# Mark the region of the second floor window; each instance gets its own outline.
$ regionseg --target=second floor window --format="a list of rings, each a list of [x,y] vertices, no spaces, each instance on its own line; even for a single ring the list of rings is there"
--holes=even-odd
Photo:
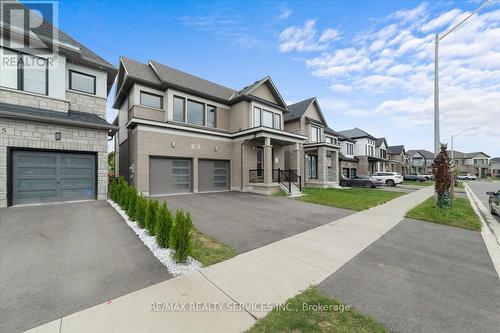
[[[48,80],[49,74],[48,67],[48,63],[46,59],[2,48],[0,50],[2,57],[2,75],[0,78],[0,85],[15,89],[39,94],[48,95]]]
[[[277,129],[281,129],[281,115],[277,113],[274,116],[274,128]]]
[[[262,126],[273,128],[273,113],[269,111],[265,110],[263,110],[262,115]]]
[[[141,91],[140,94],[140,103],[141,105],[150,107],[163,109],[163,96],[162,96]]]
[[[327,143],[333,144],[333,139],[330,137],[326,137],[325,142],[326,140],[326,144]]]
[[[347,155],[353,155],[353,151],[354,145],[351,143],[346,143],[347,153]]]
[[[187,122],[193,124],[203,126],[204,124],[204,104],[197,102],[189,100],[188,99],[187,106]]]
[[[310,129],[310,141],[313,142],[319,142],[321,138],[321,129],[317,127],[311,126]]]
[[[380,154],[381,156],[380,157],[385,159],[387,158],[387,154],[386,150],[382,149],[380,150]]]
[[[207,126],[210,127],[215,128],[216,126],[216,108],[215,106],[207,105]]]
[[[261,109],[257,107],[254,107],[254,127],[257,127],[261,126]]]
[[[96,93],[96,77],[92,75],[87,74],[71,70],[69,72],[69,89],[95,95]]]
[[[185,120],[185,112],[184,114],[185,108],[185,99],[180,97],[174,96],[173,101],[173,120],[175,121],[184,122]]]

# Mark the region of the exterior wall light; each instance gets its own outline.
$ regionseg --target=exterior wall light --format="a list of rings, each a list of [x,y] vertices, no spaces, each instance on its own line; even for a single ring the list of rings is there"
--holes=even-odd
[[[172,141],[171,144],[172,148],[175,148],[176,143],[174,142],[176,141]]]
[[[214,151],[217,152],[218,150],[218,146],[214,146]]]
[[[62,137],[61,132],[55,132],[55,139],[56,141],[60,141]]]

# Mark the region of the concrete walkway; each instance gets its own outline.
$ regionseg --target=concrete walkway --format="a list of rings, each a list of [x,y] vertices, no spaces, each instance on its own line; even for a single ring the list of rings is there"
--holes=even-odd
[[[406,212],[432,195],[434,187],[426,187],[384,204],[349,216],[240,255],[232,259],[168,281],[164,282],[68,316],[33,330],[33,332],[163,332],[166,328],[170,332],[240,332],[252,326],[256,318],[261,318],[275,305],[282,303],[309,286],[318,284],[378,239],[402,220]],[[150,310],[155,303],[171,304],[176,302],[187,305],[185,310],[155,312]],[[222,311],[215,309],[195,312],[190,306],[213,304],[226,306]],[[244,304],[245,310],[235,309],[235,304]],[[165,310],[161,304],[156,309]]]

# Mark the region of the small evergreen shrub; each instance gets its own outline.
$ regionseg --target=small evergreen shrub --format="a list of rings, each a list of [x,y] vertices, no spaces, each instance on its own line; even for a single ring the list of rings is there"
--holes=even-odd
[[[138,195],[136,210],[135,216],[136,220],[137,223],[140,228],[144,228],[145,226],[145,220],[147,208],[148,200],[142,196],[142,193],[139,197]]]
[[[170,247],[176,251],[173,256],[176,262],[180,263],[184,263],[187,259],[190,254],[191,250],[191,240],[192,222],[191,217],[189,213],[185,213],[181,210],[177,210],[174,223],[171,232]]]
[[[158,202],[155,200],[149,200],[149,203],[147,208],[145,222],[145,226],[149,234],[149,235],[153,236],[155,231],[155,227],[157,219],[157,215],[159,206]]]
[[[157,220],[155,228],[155,232],[157,243],[160,247],[165,248],[169,247],[169,239],[173,221],[172,215],[169,210],[166,202],[165,201],[159,209],[157,216]]]
[[[128,205],[127,214],[128,215],[130,220],[134,221],[135,219],[136,210],[138,194],[135,188],[131,188],[129,201]]]
[[[108,198],[114,201],[115,194],[116,188],[116,180],[114,179],[109,183],[108,192]]]

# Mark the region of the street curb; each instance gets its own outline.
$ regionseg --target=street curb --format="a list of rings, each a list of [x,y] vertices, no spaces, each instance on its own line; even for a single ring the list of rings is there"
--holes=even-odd
[[[464,184],[466,193],[469,200],[475,212],[481,220],[482,226],[481,231],[481,235],[485,244],[491,260],[500,280],[500,244],[498,238],[500,235],[495,235],[490,228],[488,223],[485,220],[485,218],[494,220],[491,214],[477,196],[470,188],[468,184]]]

